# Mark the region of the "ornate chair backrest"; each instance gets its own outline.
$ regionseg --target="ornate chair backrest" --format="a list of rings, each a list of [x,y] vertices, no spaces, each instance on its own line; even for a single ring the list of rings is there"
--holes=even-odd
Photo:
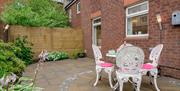
[[[134,46],[131,44],[127,43],[123,43],[117,50],[118,53],[122,48],[130,46]]]
[[[153,64],[155,66],[159,65],[158,64],[158,63],[160,56],[161,53],[163,48],[163,44],[158,44],[160,45],[155,46],[152,50],[149,57],[149,60],[153,61],[152,65]]]
[[[124,43],[120,46],[119,47],[117,50],[118,53],[123,47],[132,46],[134,45],[128,43],[127,44],[125,40]]]
[[[100,51],[99,47],[93,44],[92,43],[92,47],[94,55],[94,56],[96,63],[97,64],[100,60],[102,57],[101,51]]]
[[[121,72],[129,74],[135,74],[139,73],[140,70],[144,62],[144,53],[142,49],[138,47],[134,46],[127,46],[129,47],[125,47],[121,49],[122,50],[117,53],[116,62],[117,66],[120,68]]]

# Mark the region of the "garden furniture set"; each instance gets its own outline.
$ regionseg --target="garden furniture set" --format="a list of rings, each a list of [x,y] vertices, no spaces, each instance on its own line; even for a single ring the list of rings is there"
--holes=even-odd
[[[94,84],[95,87],[101,77],[101,73],[103,69],[108,75],[110,87],[115,90],[119,87],[119,91],[123,91],[123,83],[128,82],[132,83],[136,91],[140,91],[141,82],[142,80],[142,76],[147,74],[149,71],[150,75],[149,77],[151,81],[153,76],[154,83],[153,81],[153,85],[154,84],[157,91],[161,91],[160,90],[157,85],[157,80],[158,71],[157,67],[158,65],[158,61],[160,57],[161,52],[163,48],[163,44],[160,44],[154,47],[151,51],[149,56],[149,60],[153,62],[151,63],[144,63],[144,58],[145,56],[143,50],[140,48],[131,44],[124,42],[117,50],[116,52],[112,50],[109,51],[106,55],[107,57],[111,57],[116,59],[115,64],[107,62],[103,60],[102,59],[102,55],[99,47],[93,44],[92,46],[95,60],[96,64],[96,80]],[[116,83],[114,86],[112,83],[112,79],[115,79]],[[117,76],[113,78],[112,75],[114,71],[116,75]],[[152,81],[151,82],[152,84]]]

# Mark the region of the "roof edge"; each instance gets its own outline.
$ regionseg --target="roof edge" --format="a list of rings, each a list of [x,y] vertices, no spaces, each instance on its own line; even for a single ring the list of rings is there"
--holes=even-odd
[[[70,7],[77,1],[79,0],[72,0],[71,2],[67,4],[64,8],[66,10]]]

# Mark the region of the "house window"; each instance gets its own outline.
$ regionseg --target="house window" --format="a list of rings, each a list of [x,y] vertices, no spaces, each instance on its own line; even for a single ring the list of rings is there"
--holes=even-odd
[[[148,36],[148,16],[149,6],[147,1],[142,3],[141,3],[127,8],[126,11],[126,37],[131,37]]]
[[[99,17],[94,19],[93,18],[92,25],[92,40],[93,44],[94,44],[100,47],[102,43],[101,39],[102,41],[101,34],[101,18]]]
[[[80,2],[78,2],[76,8],[77,6],[77,14],[81,13],[80,12]]]
[[[68,13],[69,15],[69,20],[71,23],[72,17],[72,12],[70,8]]]

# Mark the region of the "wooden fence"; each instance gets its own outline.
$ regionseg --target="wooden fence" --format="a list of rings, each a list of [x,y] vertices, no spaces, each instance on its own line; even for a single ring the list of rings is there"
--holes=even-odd
[[[9,41],[13,41],[19,36],[27,36],[29,41],[34,44],[33,45],[32,47],[34,54],[35,52],[35,59],[39,53],[43,50],[54,51],[64,51],[69,53],[70,54],[71,54],[76,51],[83,50],[83,35],[82,30],[67,28],[46,28],[40,27],[42,28],[33,27],[29,27],[15,26],[11,26],[9,32],[8,37]]]

